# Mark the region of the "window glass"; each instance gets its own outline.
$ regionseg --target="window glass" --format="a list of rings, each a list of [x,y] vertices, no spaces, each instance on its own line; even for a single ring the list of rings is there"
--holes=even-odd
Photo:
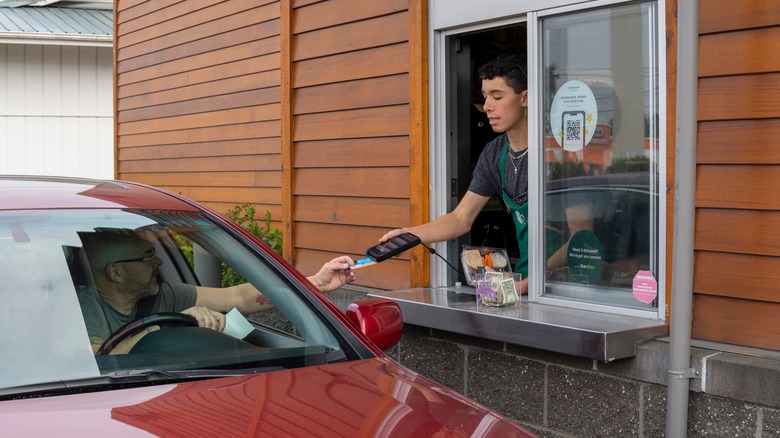
[[[646,310],[657,309],[658,247],[658,176],[659,170],[657,58],[655,3],[638,2],[548,17],[541,20],[542,38],[542,85],[544,140],[542,179],[544,184],[543,211],[544,248],[547,259],[543,294],[549,297]]]
[[[0,389],[24,385],[92,377],[121,370],[154,368],[158,370],[288,368],[321,364],[348,359],[337,334],[325,318],[278,266],[251,250],[244,242],[203,215],[174,211],[148,210],[83,210],[0,211],[0,254],[5,262],[0,267],[5,302],[0,320],[0,345],[4,354],[0,367]],[[124,320],[171,315],[192,306],[207,286],[230,302],[236,288],[253,291],[260,305],[250,314],[228,316],[240,329],[220,332],[182,327],[181,322],[159,320],[159,330],[148,331],[127,353],[94,355],[90,341],[99,333],[104,340],[123,332]],[[161,296],[165,304],[144,306],[140,299],[132,314],[123,316],[108,306],[101,293],[109,282],[121,283],[127,293]]]

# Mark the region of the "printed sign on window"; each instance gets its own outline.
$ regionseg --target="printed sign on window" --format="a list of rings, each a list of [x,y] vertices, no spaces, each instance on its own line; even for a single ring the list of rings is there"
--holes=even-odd
[[[558,89],[552,103],[550,114],[550,127],[558,144],[568,151],[576,152],[583,149],[592,139],[596,130],[598,115],[598,107],[592,90],[583,82],[576,80],[567,82]]]

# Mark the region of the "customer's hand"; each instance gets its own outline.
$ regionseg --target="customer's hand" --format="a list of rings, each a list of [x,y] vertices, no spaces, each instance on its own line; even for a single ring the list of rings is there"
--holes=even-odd
[[[352,258],[344,255],[336,258],[324,264],[322,268],[314,275],[307,278],[321,291],[324,292],[330,292],[354,281],[356,277],[354,271],[349,268],[355,264]]]

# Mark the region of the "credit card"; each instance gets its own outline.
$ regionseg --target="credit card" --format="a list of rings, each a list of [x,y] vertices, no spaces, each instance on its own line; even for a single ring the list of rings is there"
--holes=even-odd
[[[377,263],[377,261],[371,257],[365,257],[360,259],[355,262],[355,265],[351,266],[350,269],[357,269],[373,265]]]

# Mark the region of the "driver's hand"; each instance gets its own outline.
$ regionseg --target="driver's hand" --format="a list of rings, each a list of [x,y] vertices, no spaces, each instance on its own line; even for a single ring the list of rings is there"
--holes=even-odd
[[[199,327],[203,327],[215,330],[219,332],[223,331],[225,327],[226,321],[225,315],[219,312],[214,311],[206,307],[192,307],[182,311],[181,313],[189,315],[196,319]]]

